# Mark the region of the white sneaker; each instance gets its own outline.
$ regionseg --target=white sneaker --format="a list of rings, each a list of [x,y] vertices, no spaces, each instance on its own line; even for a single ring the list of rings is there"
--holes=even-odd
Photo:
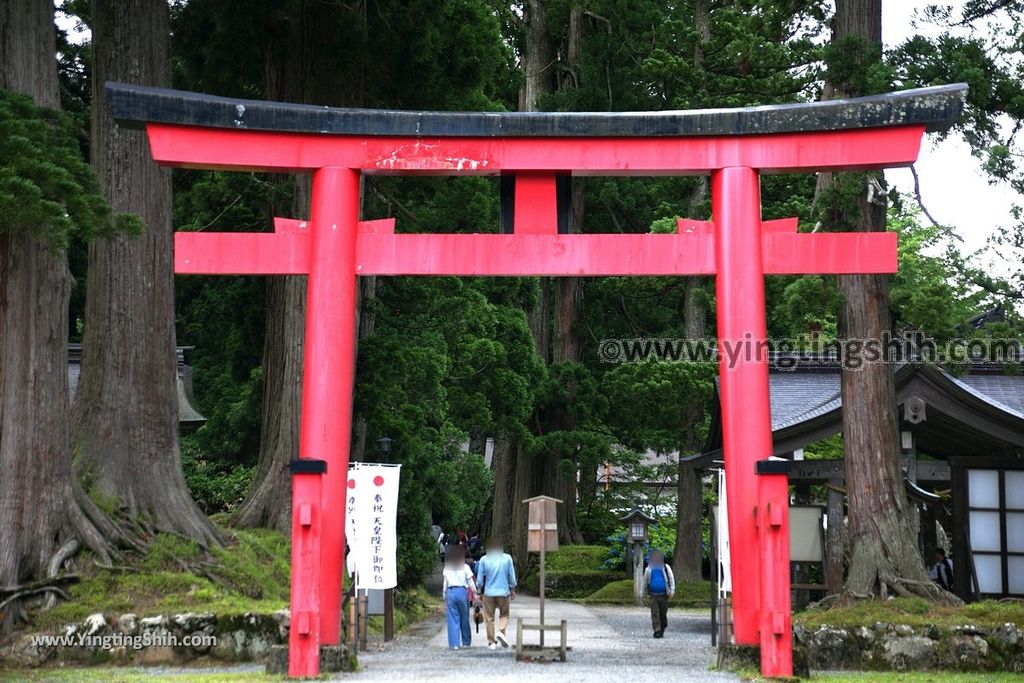
[[[494,650],[495,650],[497,646],[496,643],[493,642],[488,645],[489,649]]]
[[[505,633],[499,631],[496,635],[497,640],[498,640],[504,648],[509,646]]]
[[[460,649],[459,646],[455,646],[451,649],[455,650],[459,650]]]

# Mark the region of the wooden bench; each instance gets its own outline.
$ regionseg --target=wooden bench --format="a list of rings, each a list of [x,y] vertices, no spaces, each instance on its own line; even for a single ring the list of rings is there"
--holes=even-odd
[[[562,620],[557,624],[526,624],[521,617],[517,622],[516,653],[517,661],[538,660],[552,661],[556,659],[562,662],[566,662],[567,644],[567,620]],[[524,643],[524,632],[528,630],[535,630],[540,632],[540,645],[528,645]],[[560,642],[557,647],[551,646],[545,647],[545,631],[560,631]]]

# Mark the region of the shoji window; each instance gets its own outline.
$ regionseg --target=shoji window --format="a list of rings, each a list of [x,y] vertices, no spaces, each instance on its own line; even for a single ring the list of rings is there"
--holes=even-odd
[[[1024,595],[1024,470],[972,469],[968,471],[968,519],[970,543],[979,591],[984,594],[999,595]]]

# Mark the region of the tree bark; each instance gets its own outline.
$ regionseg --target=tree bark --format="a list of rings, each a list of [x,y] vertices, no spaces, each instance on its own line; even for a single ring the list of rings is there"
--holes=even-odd
[[[700,470],[687,463],[680,457],[677,475],[677,513],[676,544],[673,556],[673,571],[677,579],[687,581],[702,580],[702,558],[703,483]],[[702,339],[706,333],[706,312],[700,300],[702,278],[692,276],[687,278],[683,315],[685,338],[690,339]],[[699,407],[695,406],[690,411],[690,425],[687,436],[680,445],[680,456],[695,451],[699,446],[696,434],[696,427],[702,413]],[[695,194],[691,206],[695,205],[706,190],[706,184],[702,183]]]
[[[895,594],[916,594],[945,601],[955,597],[936,588],[927,578],[917,545],[917,529],[904,488],[900,466],[900,438],[892,367],[883,363],[870,363],[855,371],[843,369],[841,383],[844,453],[848,502],[850,563],[844,591],[851,597]],[[877,339],[891,326],[887,275],[848,275],[837,278],[845,299],[839,317],[840,338]],[[837,0],[832,41],[841,41],[855,35],[881,56],[881,0]],[[863,232],[885,230],[886,210],[884,195],[869,200],[866,185],[851,215],[840,207],[831,210],[834,226]],[[831,96],[837,97],[864,95],[840,83],[830,83]],[[825,174],[819,178],[819,188],[831,182],[851,182],[851,177],[831,179]],[[879,173],[865,175],[867,182],[877,182],[884,187],[884,177]]]
[[[290,535],[291,487],[290,462],[299,456],[299,446],[306,301],[306,278],[302,276],[272,276],[267,280],[267,323],[263,359],[263,414],[259,456],[252,487],[233,519],[242,527],[268,527]],[[356,6],[304,0],[296,12],[285,41],[268,49],[266,59],[266,94],[269,99],[333,106],[360,106],[364,95],[360,88],[339,87],[333,68],[335,61],[330,55],[337,27],[361,10]],[[294,218],[309,219],[312,182],[309,175],[296,176],[295,192],[290,212]]]
[[[267,315],[263,359],[263,407],[259,457],[250,490],[234,517],[234,523],[245,528],[269,528],[290,536],[291,524],[291,486],[290,461],[298,455],[301,406],[306,290],[304,277],[273,276],[268,278],[266,286],[266,305]],[[308,192],[297,189],[297,196],[308,196]]]
[[[170,86],[168,6],[161,0],[95,0],[91,6],[93,71],[92,160],[105,194],[115,212],[138,214],[147,228],[142,235],[122,235],[93,241],[89,247],[82,373],[72,415],[75,468],[88,487],[117,502],[120,511],[154,529],[177,533],[205,545],[222,541],[220,535],[192,499],[182,472],[179,447],[174,316],[173,244],[170,171],[156,166],[151,159],[145,133],[117,127],[104,105],[103,88],[107,79],[156,86]]]
[[[84,496],[74,480],[71,461],[67,356],[67,322],[71,281],[65,254],[21,231],[0,231],[0,473],[0,585],[19,585],[29,580],[46,577],[51,561],[70,540],[79,540],[108,562],[113,551],[111,541],[128,542],[111,521]],[[0,87],[31,96],[37,105],[59,109],[53,5],[49,0],[20,0],[0,4]],[[0,632],[9,632],[22,606],[13,602],[4,609],[0,622]]]

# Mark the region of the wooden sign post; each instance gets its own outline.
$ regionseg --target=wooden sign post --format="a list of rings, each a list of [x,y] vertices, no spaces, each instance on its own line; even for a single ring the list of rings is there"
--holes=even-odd
[[[527,658],[534,659],[545,658],[550,654],[545,649],[545,631],[547,627],[545,619],[545,588],[546,578],[545,569],[547,552],[557,550],[559,546],[557,526],[557,504],[563,501],[547,496],[541,495],[522,501],[528,505],[528,524],[527,551],[540,553],[539,582],[539,625],[524,624],[522,619],[518,619],[517,636],[517,659]],[[535,629],[539,631],[540,643],[539,649],[525,647],[523,641],[523,629]],[[561,632],[560,647],[557,655],[561,661],[565,661],[566,645],[566,621],[562,620],[558,626],[552,626]]]

